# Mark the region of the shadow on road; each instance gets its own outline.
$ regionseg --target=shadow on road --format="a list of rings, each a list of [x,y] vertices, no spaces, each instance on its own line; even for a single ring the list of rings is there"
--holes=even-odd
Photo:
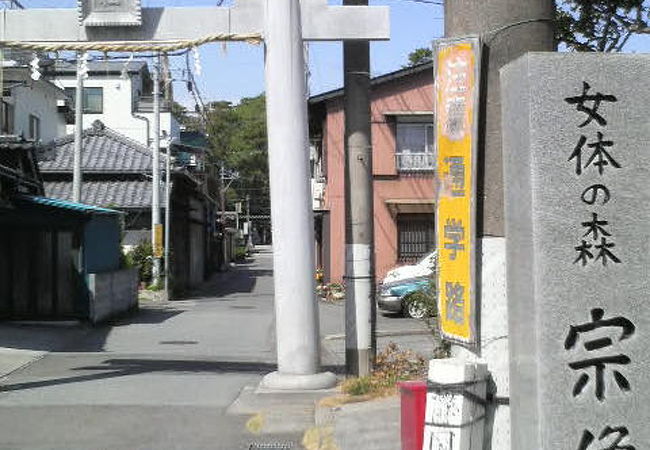
[[[228,296],[235,294],[249,294],[254,291],[259,278],[273,276],[273,270],[253,268],[256,267],[250,263],[242,263],[228,271],[216,273],[200,287],[189,291],[179,299],[189,299],[198,300],[207,298],[225,301],[233,301]]]
[[[245,373],[263,375],[277,370],[277,365],[268,363],[192,360],[129,359],[118,358],[105,360],[100,365],[71,368],[72,371],[89,372],[82,375],[10,384],[0,385],[0,392],[9,392],[92,381],[152,373],[209,373],[213,374],[234,373]],[[334,370],[339,371],[341,367],[325,367],[324,370]]]

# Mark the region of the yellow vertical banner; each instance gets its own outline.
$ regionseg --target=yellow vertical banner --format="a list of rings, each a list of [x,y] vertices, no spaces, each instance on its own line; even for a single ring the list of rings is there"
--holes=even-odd
[[[153,254],[154,258],[162,258],[163,256],[164,245],[163,242],[164,237],[163,230],[163,224],[156,224],[154,227],[154,233]]]
[[[435,141],[437,190],[436,241],[438,256],[438,291],[439,325],[441,333],[445,339],[469,346],[475,345],[477,340],[475,260],[476,238],[475,213],[476,183],[476,164],[478,133],[477,117],[480,80],[480,42],[477,37],[455,39],[445,39],[434,42],[434,76],[436,137]]]

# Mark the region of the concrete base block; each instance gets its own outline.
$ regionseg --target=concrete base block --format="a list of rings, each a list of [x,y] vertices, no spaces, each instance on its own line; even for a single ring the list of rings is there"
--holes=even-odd
[[[264,377],[259,387],[266,390],[295,391],[307,391],[329,389],[335,386],[337,382],[337,376],[330,372],[326,372],[310,375],[305,375],[285,374],[278,372],[272,372]]]
[[[486,364],[468,363],[452,359],[430,361],[428,379],[430,383],[427,396],[423,450],[483,450],[485,415],[485,404],[487,373]]]
[[[491,402],[486,412],[486,438],[485,450],[510,450],[510,424],[508,400],[509,394],[508,313],[506,289],[506,269],[505,238],[499,237],[480,238],[481,264],[481,279],[480,302],[480,350],[477,354],[458,346],[452,347],[452,356],[460,361],[486,363],[489,373],[488,396],[499,400],[499,402]]]

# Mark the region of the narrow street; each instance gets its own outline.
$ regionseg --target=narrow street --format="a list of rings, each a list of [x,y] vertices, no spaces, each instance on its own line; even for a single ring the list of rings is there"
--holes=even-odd
[[[188,300],[159,304],[144,304],[138,313],[108,326],[93,329],[79,326],[58,329],[34,325],[0,324],[0,368],[6,373],[16,364],[33,361],[0,379],[0,448],[77,449],[111,448],[140,449],[249,449],[252,444],[292,442],[293,448],[299,448],[300,434],[254,436],[246,430],[247,416],[226,415],[226,411],[244,387],[257,385],[263,375],[275,369],[272,258],[271,250],[266,248],[255,254],[254,260],[216,277]],[[343,362],[343,305],[321,305],[321,316],[324,351],[323,362],[335,371]],[[420,323],[413,320],[381,317],[379,329],[395,331],[397,342],[418,340],[421,350],[433,349]],[[390,338],[382,337],[379,344]]]

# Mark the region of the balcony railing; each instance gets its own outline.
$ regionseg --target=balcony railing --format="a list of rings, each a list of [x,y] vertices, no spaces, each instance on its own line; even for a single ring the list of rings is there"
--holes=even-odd
[[[396,153],[396,167],[398,172],[429,172],[435,170],[435,161],[433,153],[425,152],[421,152],[417,153]]]
[[[141,96],[136,102],[135,107],[135,111],[141,113],[153,113],[154,107],[153,100],[153,96]],[[171,112],[171,101],[161,98],[160,107],[161,112]]]

